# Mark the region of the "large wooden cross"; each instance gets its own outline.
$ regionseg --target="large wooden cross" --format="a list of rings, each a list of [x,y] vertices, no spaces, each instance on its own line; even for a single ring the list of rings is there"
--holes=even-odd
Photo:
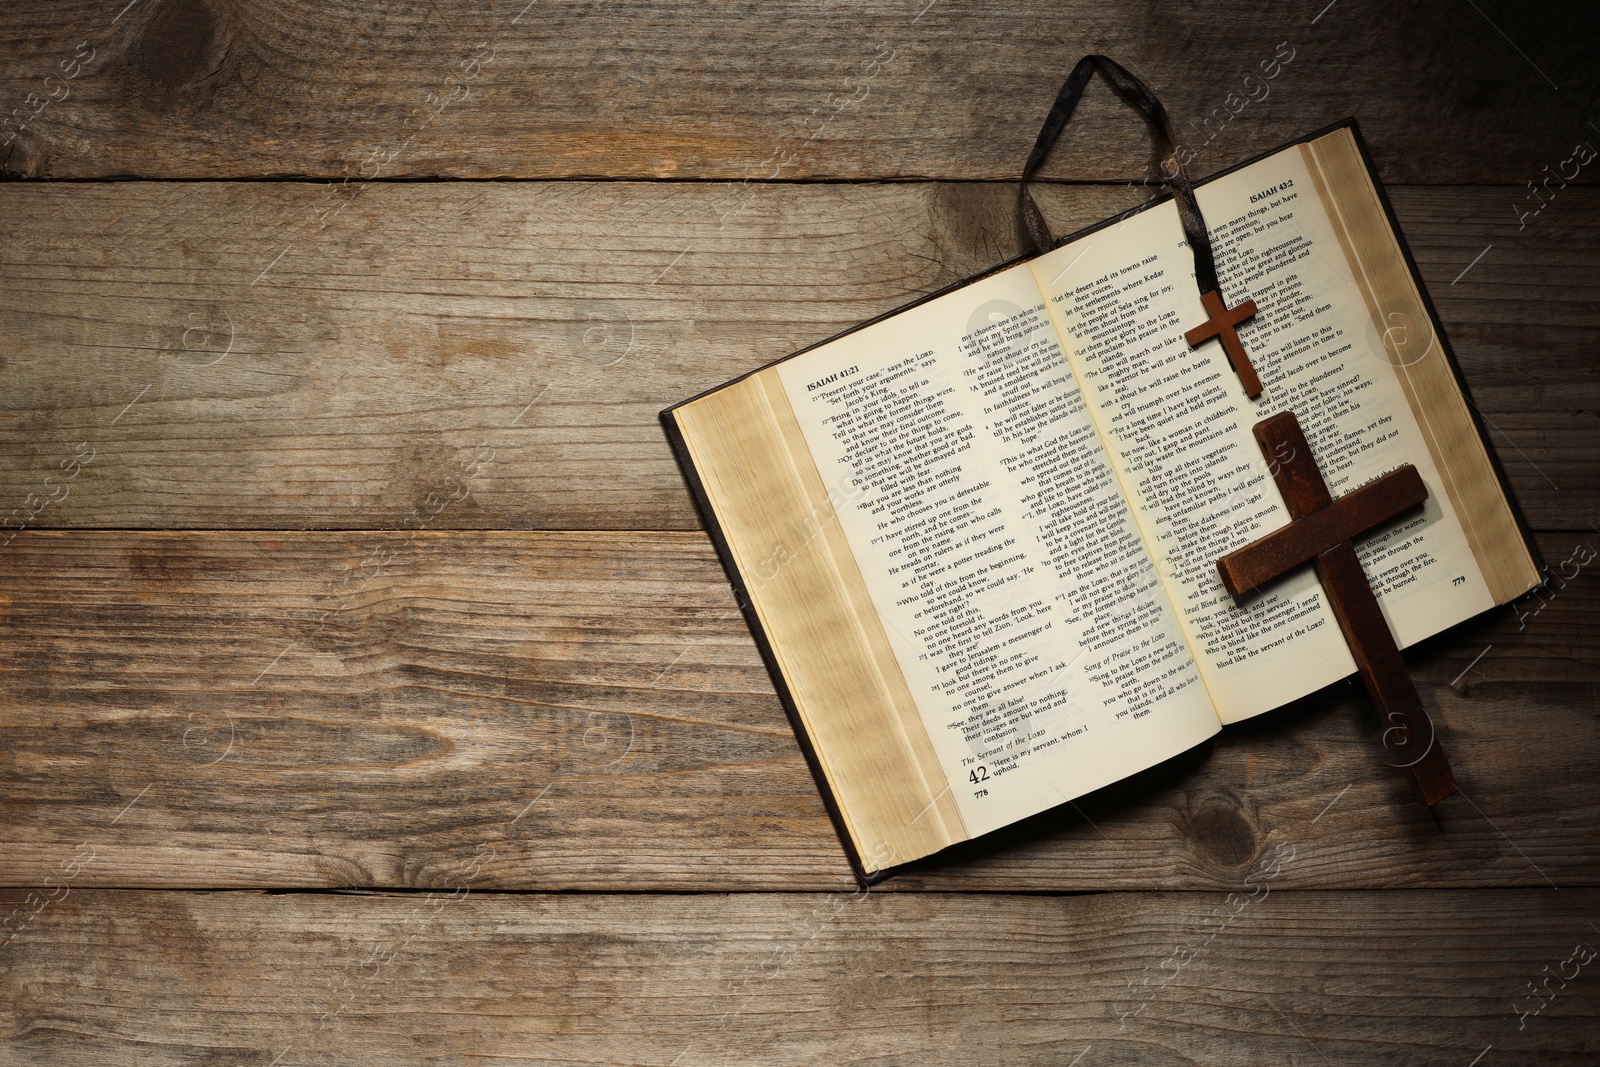
[[[1262,391],[1262,384],[1236,332],[1236,326],[1257,314],[1257,307],[1253,299],[1247,299],[1232,309],[1227,308],[1219,290],[1210,290],[1201,294],[1202,303],[1210,317],[1205,323],[1186,332],[1185,336],[1191,349],[1212,337],[1218,337],[1233,368],[1239,376],[1248,398],[1255,399]]]
[[[1218,560],[1224,588],[1238,597],[1308,562],[1313,563],[1324,592],[1350,648],[1366,688],[1385,724],[1384,745],[1391,744],[1421,798],[1430,806],[1457,790],[1452,772],[1352,544],[1352,539],[1426,501],[1428,492],[1414,466],[1405,465],[1333,501],[1295,415],[1287,411],[1257,423],[1253,432],[1268,461],[1293,521],[1286,526]]]

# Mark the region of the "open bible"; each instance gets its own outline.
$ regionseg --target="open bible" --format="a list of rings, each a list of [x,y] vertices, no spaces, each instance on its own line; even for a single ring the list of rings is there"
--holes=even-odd
[[[1251,426],[1274,411],[1294,410],[1336,497],[1409,461],[1430,489],[1426,505],[1358,544],[1362,563],[1400,645],[1409,645],[1531,589],[1540,579],[1536,559],[1459,382],[1456,368],[1351,120],[1196,185],[1225,287],[1254,297],[1260,313],[1238,328],[1263,385],[1259,401],[1247,400],[1216,339],[1190,349],[1183,331],[1205,319],[1174,202],[1164,198],[666,410],[663,419],[858,873],[867,878],[1063,803],[1181,753],[1221,730],[1351,675],[1356,668],[1314,575],[1307,571],[1239,601],[1223,590],[1216,559],[1289,520]]]

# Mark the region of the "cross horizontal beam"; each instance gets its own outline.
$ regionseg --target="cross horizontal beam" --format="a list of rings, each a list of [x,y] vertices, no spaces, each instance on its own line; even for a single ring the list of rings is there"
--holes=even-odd
[[[1341,542],[1353,539],[1409,509],[1425,503],[1429,493],[1416,468],[1408,463],[1339,498],[1337,506],[1325,506],[1313,511],[1243,548],[1222,557],[1217,563],[1225,589],[1234,596],[1241,596],[1283,575],[1286,571],[1309,562]]]

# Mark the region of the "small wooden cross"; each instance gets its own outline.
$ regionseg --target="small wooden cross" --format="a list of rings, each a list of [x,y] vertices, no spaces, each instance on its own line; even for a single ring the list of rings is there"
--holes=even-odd
[[[1352,544],[1352,539],[1426,501],[1428,491],[1415,467],[1407,464],[1333,501],[1294,413],[1284,411],[1255,425],[1254,434],[1273,469],[1275,480],[1293,519],[1288,525],[1217,561],[1225,589],[1237,597],[1311,561],[1354,658],[1366,688],[1387,726],[1383,738],[1398,735],[1393,746],[1420,797],[1431,806],[1457,790],[1452,772]]]
[[[1253,299],[1247,299],[1232,309],[1227,308],[1219,291],[1212,290],[1202,293],[1201,299],[1210,318],[1204,323],[1188,331],[1185,336],[1191,349],[1212,337],[1219,338],[1233,368],[1239,376],[1248,397],[1255,399],[1262,391],[1262,384],[1236,332],[1237,325],[1253,317],[1258,309]]]

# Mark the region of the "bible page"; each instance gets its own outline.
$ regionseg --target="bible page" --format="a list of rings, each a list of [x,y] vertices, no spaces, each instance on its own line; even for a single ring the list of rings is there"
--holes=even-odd
[[[1219,731],[1218,718],[1111,468],[1031,274],[1025,265],[1011,268],[776,365],[785,391],[967,827],[974,837],[1128,776],[1192,747]]]
[[[1354,662],[1310,566],[1237,602],[1221,586],[1216,560],[1290,521],[1273,479],[1273,457],[1264,457],[1251,432],[1255,422],[1282,411],[1296,412],[1330,492],[1335,498],[1409,461],[1430,489],[1427,504],[1357,541],[1357,551],[1402,648],[1492,606],[1493,601],[1400,381],[1404,347],[1375,327],[1298,145],[1195,189],[1212,234],[1223,295],[1229,307],[1253,297],[1259,312],[1237,330],[1265,389],[1250,401],[1217,339],[1190,349],[1184,332],[1208,320],[1195,283],[1193,259],[1171,201],[1122,219],[1030,262],[1093,413],[1224,723],[1273,709],[1355,672]]]

